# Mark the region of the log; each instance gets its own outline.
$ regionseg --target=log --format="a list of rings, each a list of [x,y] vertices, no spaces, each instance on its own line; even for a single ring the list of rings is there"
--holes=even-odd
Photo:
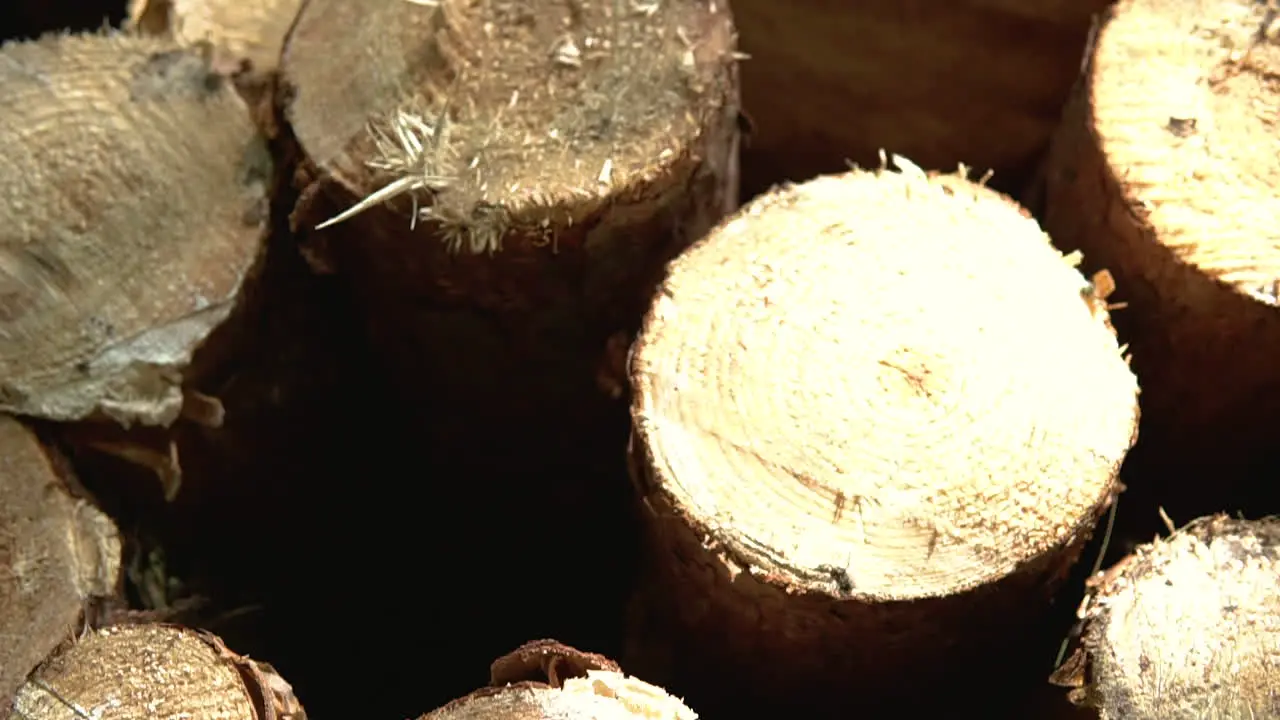
[[[527,586],[542,588],[499,620],[513,624],[499,635],[488,612],[477,619],[495,638],[550,633],[569,638],[600,637],[602,627],[620,628],[620,619],[593,620],[563,598],[591,596],[595,608],[621,607],[629,578],[626,531],[631,500],[621,451],[628,433],[626,407],[614,385],[597,386],[598,371],[636,327],[663,265],[728,212],[736,202],[737,86],[732,23],[726,4],[684,0],[646,5],[601,0],[414,3],[403,0],[309,0],[286,41],[282,64],[281,123],[296,139],[300,200],[291,219],[312,266],[349,282],[383,371],[409,413],[406,463],[431,469],[429,507],[475,508],[475,522],[443,532],[440,541],[469,547],[476,558],[509,557],[499,574],[477,559],[452,561],[476,596]],[[583,541],[615,549],[617,561],[593,575],[571,564],[508,556],[532,538],[549,552]]]
[[[25,682],[12,705],[14,720],[58,720],[91,717],[195,717],[234,720],[305,720],[306,714],[288,683],[269,665],[234,654],[215,636],[171,625],[145,624],[111,626],[90,632],[49,659]]]
[[[1172,478],[1190,478],[1194,517],[1236,503],[1206,496],[1201,473],[1186,469],[1194,463],[1212,473],[1221,488],[1239,474],[1226,466],[1273,446],[1271,421],[1280,410],[1280,386],[1273,366],[1280,344],[1280,204],[1274,190],[1280,180],[1280,144],[1271,110],[1280,100],[1280,91],[1271,80],[1280,69],[1280,26],[1273,8],[1245,0],[1181,3],[1158,0],[1124,0],[1103,17],[1091,61],[1055,140],[1046,175],[1045,227],[1062,249],[1083,251],[1086,261],[1109,268],[1117,285],[1116,298],[1129,306],[1114,317],[1122,339],[1132,347],[1134,369],[1143,382],[1143,451],[1148,449]],[[1171,495],[1159,498],[1166,507],[1179,507]]]
[[[461,419],[477,412],[489,428],[501,409],[525,422],[551,407],[568,416],[602,360],[609,336],[634,328],[663,263],[708,229],[736,203],[736,91],[732,25],[726,6],[683,0],[641,10],[602,0],[555,2],[415,3],[402,0],[317,0],[306,5],[286,43],[284,115],[306,160],[299,173],[306,188],[293,220],[318,268],[341,269],[361,294],[374,339],[409,395],[445,408],[453,426],[474,427]]]
[[[582,652],[554,641],[545,640],[528,643],[493,663],[490,687],[476,691],[420,718],[424,720],[478,720],[482,718],[500,718],[514,720],[558,720],[606,718],[626,719],[696,720],[697,714],[661,689],[622,673],[617,664],[602,656]]]
[[[181,422],[218,426],[223,409],[208,384],[218,365],[236,354],[236,312],[243,314],[265,244],[271,158],[245,107],[226,79],[210,69],[210,57],[159,40],[108,33],[89,36],[57,36],[0,47],[0,87],[9,101],[0,112],[0,141],[10,148],[0,179],[0,192],[13,200],[0,209],[0,411],[82,426],[87,443],[155,469],[171,497],[178,487],[182,468],[168,429]]]
[[[277,67],[284,39],[302,4],[302,0],[255,0],[251,2],[232,0],[130,0],[125,26],[144,34],[171,38],[186,47],[202,41],[210,42],[232,65],[245,61],[255,70],[269,72]]]
[[[972,667],[989,677],[1006,662],[1026,664],[1018,649],[1118,490],[1117,469],[1135,438],[1137,385],[1107,324],[1106,305],[1027,214],[1006,197],[957,175],[928,175],[898,157],[902,172],[858,170],[779,189],[754,201],[671,264],[632,350],[632,474],[645,509],[651,561],[634,605],[626,667],[689,698],[703,712],[769,701],[798,712],[845,716],[854,696],[859,707],[904,707],[924,700],[919,687],[951,687]]]
[[[743,186],[751,195],[784,178],[800,182],[818,174],[844,171],[848,160],[869,167],[882,147],[905,155],[927,168],[953,168],[960,162],[995,173],[993,181],[1008,191],[1016,191],[1034,169],[1048,142],[1079,69],[1092,14],[1104,8],[1110,0],[965,0],[958,2],[875,0],[847,6],[827,0],[738,0],[732,4],[742,50],[748,57],[741,69],[743,104],[754,125],[743,159]]]
[[[0,536],[0,716],[28,674],[62,642],[80,631],[81,623],[88,620],[90,606],[119,592],[122,543],[112,521],[85,499],[65,459],[41,443],[34,433],[12,417],[0,415]]]
[[[1217,515],[1198,519],[1166,539],[1157,539],[1090,580],[1090,590],[1079,610],[1084,625],[1081,646],[1054,678],[1060,684],[1073,687],[1071,698],[1103,720],[1198,720],[1202,718],[1280,717],[1280,630],[1275,621],[1280,611],[1280,522],[1274,518],[1250,522]]]

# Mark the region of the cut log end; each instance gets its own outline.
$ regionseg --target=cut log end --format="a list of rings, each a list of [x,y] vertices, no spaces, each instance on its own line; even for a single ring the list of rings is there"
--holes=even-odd
[[[232,68],[244,60],[254,69],[265,72],[274,70],[277,66],[284,39],[301,5],[302,0],[140,0],[130,0],[126,26],[141,33],[174,39],[184,46],[209,41]]]
[[[1144,381],[1144,407],[1152,421],[1152,439],[1171,433],[1169,446],[1178,450],[1206,442],[1238,444],[1256,435],[1250,430],[1278,412],[1272,360],[1280,349],[1280,215],[1280,135],[1275,132],[1275,108],[1280,101],[1280,20],[1270,4],[1239,0],[1178,3],[1165,0],[1123,0],[1104,14],[1087,75],[1065,113],[1046,171],[1046,228],[1061,246],[1080,250],[1115,273],[1119,299],[1130,302],[1128,311],[1116,314],[1122,336],[1133,345],[1135,367]],[[1205,456],[1232,453],[1221,446]]]
[[[109,598],[118,591],[122,544],[111,520],[86,501],[70,494],[64,474],[67,464],[42,447],[35,435],[15,419],[0,415],[0,457],[4,457],[4,468],[0,475],[0,703],[11,697],[28,675],[58,644],[77,633],[87,605],[96,598]]]
[[[1135,437],[1137,387],[1098,306],[1081,300],[1089,285],[1050,245],[1035,223],[1004,197],[959,177],[857,171],[788,188],[759,199],[674,262],[635,345],[632,368],[637,461],[645,496],[685,517],[733,575],[742,570],[786,586],[872,601],[943,597],[996,581],[1079,542],[1116,491],[1115,473]]]
[[[714,137],[704,137],[711,117],[736,112],[736,91],[731,72],[732,29],[726,7],[686,0],[648,8],[599,0],[570,3],[509,1],[416,3],[403,0],[325,1],[308,2],[288,40],[282,69],[296,92],[286,113],[301,146],[320,172],[338,181],[353,206],[332,221],[345,219],[389,200],[419,216],[395,218],[407,228],[418,220],[439,232],[452,248],[483,252],[497,250],[510,235],[543,247],[553,243],[551,230],[577,223],[619,196],[662,196],[691,174],[691,158],[705,156],[707,144],[726,144],[732,123],[716,121]]]
[[[66,422],[104,415],[125,424],[168,425],[180,415],[192,357],[234,308],[262,249],[271,159],[237,94],[202,54],[153,39],[104,34],[54,37],[2,46],[0,85],[8,101],[0,112],[0,140],[8,150],[0,179],[0,193],[11,200],[0,207],[0,410]]]
[[[106,709],[120,717],[150,717],[161,707],[167,716],[214,717],[242,720],[273,717],[282,720],[305,720],[305,713],[290,687],[270,666],[232,653],[216,637],[172,625],[118,625],[93,631],[50,658],[24,683],[12,706],[17,718],[92,717]]]
[[[547,720],[563,718],[602,718],[658,720],[695,720],[699,716],[663,689],[622,673],[615,663],[601,656],[582,652],[553,641],[535,641],[494,662],[492,687],[475,692],[422,717],[422,720],[465,720],[500,717],[524,720]]]
[[[1103,720],[1136,719],[1188,720],[1213,717],[1239,718],[1280,716],[1280,702],[1275,689],[1280,686],[1280,579],[1280,520],[1244,521],[1217,516],[1198,520],[1171,537],[1146,546],[1102,577],[1086,600],[1084,644],[1088,683],[1083,695],[1097,707]]]

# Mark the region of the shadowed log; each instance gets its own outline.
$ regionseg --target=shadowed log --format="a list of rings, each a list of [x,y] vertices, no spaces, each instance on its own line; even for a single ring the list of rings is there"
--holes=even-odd
[[[120,583],[121,543],[113,522],[87,501],[70,493],[72,487],[78,488],[66,462],[54,452],[42,446],[36,435],[12,417],[0,415],[0,718],[6,715],[4,708],[28,674],[62,642],[80,631],[91,603],[115,595]]]
[[[1018,189],[1042,154],[1078,71],[1092,14],[1108,4],[1107,0],[964,0],[960,2],[872,0],[851,4],[826,0],[735,0],[731,3],[747,59],[741,69],[743,103],[754,125],[744,158],[744,186],[754,194],[783,177],[798,181],[847,168],[846,160],[870,165],[880,147],[909,156],[926,168],[952,168],[962,161],[981,170],[994,169],[993,182],[1004,189]]]
[[[637,597],[626,667],[687,697],[705,712],[772,702],[783,708],[842,715],[855,697],[858,707],[903,707],[938,697],[980,667],[985,676],[1025,661],[1028,632],[1083,547],[1097,519],[1119,490],[1115,474],[1135,435],[1137,386],[1107,323],[1105,304],[1027,215],[1007,198],[956,176],[927,176],[898,158],[904,173],[860,171],[822,178],[763,196],[672,263],[632,351],[632,469],[650,527],[650,573]]]

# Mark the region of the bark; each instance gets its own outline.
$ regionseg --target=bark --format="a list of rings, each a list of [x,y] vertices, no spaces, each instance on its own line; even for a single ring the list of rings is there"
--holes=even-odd
[[[658,688],[622,673],[616,664],[601,656],[582,652],[553,641],[534,641],[497,660],[493,665],[491,686],[473,693],[424,716],[420,720],[469,720],[483,718],[509,718],[513,720],[556,720],[605,718],[620,720],[631,718],[666,720],[694,720],[698,716],[677,699]]]
[[[1243,521],[1219,515],[1196,520],[1169,538],[1150,543],[1094,579],[1080,611],[1084,624],[1082,646],[1054,679],[1060,684],[1077,687],[1071,694],[1076,703],[1093,709],[1102,720],[1198,720],[1202,718],[1259,718],[1280,716],[1280,630],[1275,621],[1280,614],[1280,520]]]
[[[1005,197],[957,176],[928,176],[898,158],[903,173],[855,171],[780,190],[755,201],[672,264],[632,350],[632,472],[646,512],[652,561],[634,607],[627,668],[686,696],[705,712],[765,702],[818,714],[847,713],[847,697],[861,708],[921,702],[920,686],[953,687],[977,669],[988,675],[1027,659],[1019,651],[1119,486],[1115,474],[1135,438],[1137,385],[1110,331],[1105,303],[1023,211]]]
[[[1122,339],[1132,347],[1134,367],[1143,384],[1143,449],[1176,477],[1192,479],[1196,515],[1227,505],[1226,500],[1205,498],[1200,473],[1186,470],[1190,463],[1202,465],[1218,479],[1215,491],[1230,484],[1236,475],[1226,465],[1253,457],[1273,444],[1269,425],[1280,409],[1280,384],[1274,372],[1274,359],[1280,348],[1280,250],[1280,204],[1274,191],[1280,180],[1280,143],[1273,124],[1278,91],[1272,79],[1280,69],[1280,24],[1264,4],[1243,0],[1216,3],[1127,0],[1115,6],[1103,20],[1091,61],[1053,145],[1046,178],[1046,228],[1062,248],[1083,250],[1086,261],[1107,267],[1115,276],[1118,300],[1129,305],[1114,317]],[[1172,494],[1160,498],[1170,508]]]
[[[897,0],[873,0],[845,8],[824,0],[739,0],[732,4],[744,52],[750,57],[741,65],[743,101],[754,125],[744,158],[744,187],[753,192],[762,191],[782,177],[801,181],[821,173],[843,171],[848,160],[870,166],[881,149],[904,154],[927,168],[953,169],[959,162],[996,173],[992,182],[1011,190],[1020,187],[1044,151],[1078,71],[1092,15],[1108,4],[1106,0],[978,0],[902,3]]]
[[[22,687],[12,705],[13,717],[19,720],[54,720],[104,716],[111,717],[196,717],[235,720],[305,720],[305,712],[289,686],[269,665],[234,654],[217,637],[175,626],[155,624],[114,626],[92,631],[45,662]]]
[[[65,460],[42,444],[26,426],[11,417],[0,415],[0,456],[5,464],[0,472],[0,717],[5,717],[7,705],[28,674],[62,642],[78,632],[91,605],[118,593],[120,580],[121,542],[113,522],[80,495],[71,494],[79,488]]]
[[[126,26],[146,34],[172,38],[184,46],[204,41],[210,42],[227,61],[233,64],[246,62],[255,70],[267,73],[276,69],[285,37],[302,4],[302,0],[255,0],[249,3],[242,0],[130,0]]]
[[[169,429],[186,422],[217,427],[224,412],[206,383],[220,365],[235,357],[236,325],[263,255],[272,160],[245,107],[226,78],[210,69],[208,57],[156,40],[107,34],[57,37],[3,46],[0,85],[10,100],[0,112],[0,140],[10,149],[0,179],[0,191],[14,200],[0,208],[0,405],[5,412],[76,425],[85,443],[154,468],[171,496],[179,487],[181,464]]]

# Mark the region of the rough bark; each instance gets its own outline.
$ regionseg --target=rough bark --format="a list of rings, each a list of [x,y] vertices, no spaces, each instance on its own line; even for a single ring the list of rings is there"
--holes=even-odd
[[[172,38],[182,45],[190,45],[203,41],[210,42],[222,56],[232,63],[246,62],[255,70],[268,73],[277,67],[284,39],[302,4],[301,0],[130,0],[126,26],[146,34]]]
[[[1102,720],[1199,720],[1203,718],[1280,718],[1280,565],[1280,520],[1243,521],[1220,515],[1197,520],[1168,538],[1140,547],[1135,553],[1091,580],[1091,589],[1079,611],[1084,623],[1082,645],[1054,679],[1060,684],[1077,687],[1070,693],[1075,702],[1093,709]]]
[[[695,720],[698,716],[681,702],[661,689],[622,673],[616,664],[601,656],[582,652],[553,641],[534,641],[497,660],[493,665],[491,687],[477,691],[424,716],[420,720],[470,720],[484,718],[508,718],[512,720],[567,720],[572,718],[622,720],[639,717],[648,720]]]
[[[1046,177],[1045,226],[1060,248],[1083,250],[1086,261],[1107,267],[1115,276],[1118,298],[1129,306],[1114,317],[1121,338],[1132,347],[1134,368],[1143,384],[1143,441],[1140,446],[1177,477],[1195,482],[1188,494],[1204,494],[1203,473],[1186,470],[1188,463],[1200,464],[1225,487],[1235,474],[1226,466],[1273,446],[1272,420],[1280,410],[1280,382],[1274,370],[1280,339],[1280,202],[1274,190],[1280,182],[1280,138],[1273,125],[1280,94],[1273,79],[1280,70],[1280,26],[1274,8],[1245,0],[1127,0],[1115,6],[1102,21],[1092,59],[1055,140]],[[1233,504],[1216,498],[1195,504],[1196,515]]]
[[[650,574],[637,598],[626,667],[689,698],[703,710],[767,701],[820,714],[848,712],[841,696],[860,707],[920,701],[919,686],[942,687],[980,666],[984,674],[1018,661],[1024,635],[1079,554],[1098,517],[1119,490],[1115,473],[1135,438],[1137,386],[1107,323],[1105,301],[1051,245],[1034,221],[1006,197],[957,176],[928,176],[898,159],[907,169],[829,176],[763,196],[672,263],[632,351],[632,469],[650,531]]]
[[[106,35],[53,37],[3,46],[0,85],[9,101],[0,112],[0,141],[9,149],[0,176],[0,193],[12,199],[0,211],[0,410],[47,420],[81,424],[87,443],[154,468],[172,495],[181,477],[180,462],[167,431],[181,421],[218,426],[223,408],[203,384],[214,367],[235,354],[235,321],[263,254],[272,160],[244,105],[224,76],[211,71],[208,57],[153,39]],[[94,439],[94,424],[108,434]],[[141,428],[135,433],[116,433],[114,429]]]
[[[173,625],[117,625],[90,632],[53,656],[32,674],[13,701],[12,714],[18,720],[74,720],[87,717],[194,717],[227,720],[305,720],[306,714],[289,686],[269,665],[234,654],[216,637]]]
[[[120,579],[121,543],[113,522],[85,499],[71,492],[79,488],[64,459],[41,444],[36,435],[15,419],[0,414],[0,640],[0,715],[28,674],[62,642],[80,630],[90,604],[118,593]]]
[[[732,5],[746,59],[741,70],[743,102],[754,124],[744,161],[744,187],[759,192],[783,176],[799,182],[821,173],[842,171],[847,160],[871,165],[881,148],[908,156],[926,168],[953,168],[960,162],[996,172],[993,181],[1007,190],[1017,189],[1042,155],[1078,71],[1092,14],[1108,4],[1107,0],[966,0],[959,2],[909,2],[875,0],[848,6],[826,0],[736,0]]]

